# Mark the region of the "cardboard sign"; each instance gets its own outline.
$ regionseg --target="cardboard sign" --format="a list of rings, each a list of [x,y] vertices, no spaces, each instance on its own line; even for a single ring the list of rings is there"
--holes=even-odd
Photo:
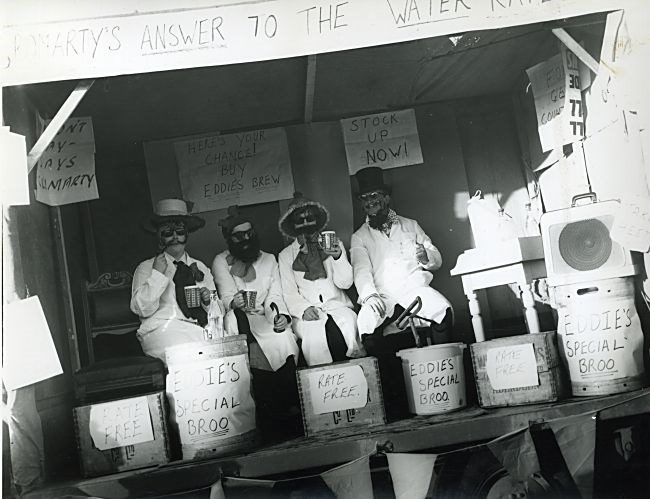
[[[188,444],[209,440],[218,440],[231,437],[245,433],[255,428],[255,406],[250,393],[250,375],[245,354],[209,359],[197,362],[170,365],[166,389],[172,409],[174,419],[178,426],[181,443]]]
[[[36,164],[36,199],[41,202],[53,206],[58,206],[95,199],[99,197],[95,172],[95,147],[92,120],[89,116],[82,118],[71,118],[66,121]]]
[[[445,358],[425,361],[411,361],[409,366],[410,388],[413,398],[415,413],[420,414],[437,413],[465,406],[465,385],[462,356],[458,355]],[[407,391],[409,387],[407,382]]]
[[[416,123],[415,113],[413,109],[362,116],[341,120],[342,131],[344,138],[348,167],[351,175],[363,168],[370,166],[377,166],[385,169],[422,163],[423,159]]]
[[[365,407],[368,402],[368,384],[361,366],[353,365],[344,367],[308,373],[309,384],[314,413],[321,414],[350,409]]]
[[[650,198],[646,196],[627,196],[621,200],[620,207],[615,217],[610,234],[611,238],[625,248],[629,250],[647,253],[650,249]]]
[[[286,134],[283,128],[270,129],[189,139],[174,143],[182,191],[184,198],[194,202],[193,212],[198,213],[227,207],[231,205],[247,205],[291,198],[294,191],[294,186]]]
[[[90,434],[94,444],[99,450],[104,450],[147,442],[154,440],[152,424],[147,397],[143,396],[134,398],[92,405],[90,410],[89,425]]]
[[[521,344],[488,349],[486,359],[486,371],[491,385],[494,390],[505,390],[535,386],[539,386],[539,381],[535,356],[534,347],[532,343]]]
[[[40,301],[37,295],[29,298],[6,304],[3,308],[3,366],[2,370],[3,382],[8,390],[14,390],[55,376],[63,372]]]
[[[613,300],[599,299],[581,302],[579,307],[565,308],[559,310],[558,331],[562,344],[561,352],[568,366],[572,382],[592,382],[609,380],[640,375],[643,371],[643,335],[639,318],[634,305],[634,298]]]
[[[91,9],[72,1],[53,9],[13,8],[6,11],[0,31],[0,51],[3,55],[3,86],[48,81],[87,78],[229,64],[300,56],[454,34],[542,22],[622,8],[627,4],[624,0],[462,0],[433,2],[425,0],[357,0],[353,2],[321,2],[312,5],[296,0],[273,0],[249,2],[235,2],[203,8],[179,8],[150,4],[150,11],[143,9],[134,10],[132,2],[122,1],[94,3]]]
[[[0,130],[0,162],[3,166],[2,178],[2,182],[0,186],[0,202],[5,205],[28,205],[30,202],[28,180],[28,173],[25,137],[19,134],[11,133],[9,127],[2,127]]]

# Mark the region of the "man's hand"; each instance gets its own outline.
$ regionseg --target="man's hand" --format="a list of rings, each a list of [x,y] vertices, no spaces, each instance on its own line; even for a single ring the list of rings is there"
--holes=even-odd
[[[430,261],[429,260],[425,247],[421,244],[420,243],[416,243],[416,247],[415,254],[417,261],[422,264],[426,264]]]
[[[385,304],[382,299],[379,295],[370,295],[363,304],[363,306],[369,306],[378,316],[383,318],[386,312],[386,308]]]
[[[332,257],[336,260],[338,260],[342,254],[342,250],[341,250],[339,241],[338,241],[334,244],[333,244],[331,249],[323,249],[323,252],[327,255]]]
[[[243,291],[238,291],[233,297],[232,301],[231,302],[231,308],[236,309],[241,309],[245,308],[246,304],[246,300],[245,300]]]
[[[280,332],[284,330],[285,330],[288,325],[288,321],[286,316],[283,314],[279,314],[274,317],[274,329],[276,332]]]
[[[153,269],[154,269],[163,274],[165,274],[168,266],[166,257],[164,253],[164,252],[159,254],[154,258],[153,265]]]
[[[309,306],[304,312],[302,318],[305,321],[312,321],[319,320],[320,316],[320,315],[317,308],[313,306]]]
[[[200,290],[201,300],[204,305],[209,305],[211,300],[211,290],[210,290],[206,287],[201,287]]]

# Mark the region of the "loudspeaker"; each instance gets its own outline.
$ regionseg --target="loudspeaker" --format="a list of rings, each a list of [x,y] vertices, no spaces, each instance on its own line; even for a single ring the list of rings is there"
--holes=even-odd
[[[618,201],[612,200],[598,203],[595,194],[591,193],[586,195],[574,196],[571,208],[549,212],[542,215],[540,222],[547,274],[548,286],[555,286],[634,275],[639,272],[630,252],[611,239],[610,233],[619,205]],[[588,198],[592,201],[587,204],[576,205],[578,200]]]

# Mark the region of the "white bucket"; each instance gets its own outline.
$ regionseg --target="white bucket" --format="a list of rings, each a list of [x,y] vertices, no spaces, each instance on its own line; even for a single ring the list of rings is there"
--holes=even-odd
[[[465,407],[467,403],[463,362],[463,350],[466,346],[462,343],[448,343],[420,348],[414,348],[398,351],[397,355],[402,358],[402,366],[405,382],[410,413],[421,415],[426,414],[435,414],[453,411]]]

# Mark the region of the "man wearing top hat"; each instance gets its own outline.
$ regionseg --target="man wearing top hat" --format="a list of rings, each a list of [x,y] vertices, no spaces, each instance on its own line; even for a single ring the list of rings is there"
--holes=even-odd
[[[434,340],[450,329],[453,319],[451,304],[442,294],[429,286],[432,280],[432,272],[440,268],[442,261],[440,253],[416,221],[396,214],[390,206],[390,188],[384,183],[382,168],[369,167],[358,171],[355,175],[359,186],[358,196],[366,216],[366,221],[351,237],[351,259],[354,272],[354,280],[362,307],[359,313],[359,331],[362,337],[373,334],[378,327],[382,326],[384,335],[395,332],[394,322],[416,297],[421,297],[422,307],[418,316],[430,321]],[[444,338],[449,341],[448,335]]]
[[[165,362],[165,348],[190,342],[204,342],[204,327],[207,323],[207,308],[210,304],[211,294],[215,287],[211,272],[203,263],[189,256],[185,250],[189,234],[205,226],[205,220],[189,214],[185,201],[178,199],[162,199],[156,205],[155,213],[143,223],[143,229],[157,236],[158,250],[156,256],[142,262],[135,270],[132,286],[131,309],[140,318],[141,324],[136,334],[145,354],[158,358]],[[188,306],[185,293],[185,286],[197,286],[200,294],[200,306]]]
[[[259,238],[249,218],[234,206],[229,208],[227,217],[219,221],[228,249],[217,255],[212,264],[212,270],[220,296],[227,310],[225,325],[229,334],[247,334],[250,342],[256,342],[265,356],[254,367],[270,371],[277,371],[291,358],[297,362],[299,349],[290,324],[291,319],[283,298],[278,265],[274,256],[261,250]],[[254,291],[254,304],[247,303],[246,292]]]
[[[279,229],[286,236],[295,240],[279,253],[279,266],[283,292],[286,304],[293,318],[294,330],[302,341],[301,348],[309,366],[360,356],[364,354],[358,338],[355,313],[351,301],[344,291],[352,286],[353,280],[352,269],[347,259],[344,246],[337,240],[331,249],[324,249],[319,242],[320,232],[326,227],[329,220],[329,213],[323,205],[296,193],[287,211],[279,220]]]

